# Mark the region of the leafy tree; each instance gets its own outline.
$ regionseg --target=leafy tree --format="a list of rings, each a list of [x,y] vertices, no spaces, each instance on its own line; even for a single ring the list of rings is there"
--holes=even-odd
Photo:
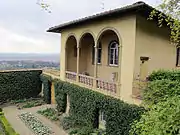
[[[141,121],[135,121],[130,132],[130,135],[179,135],[180,133],[180,96],[174,96],[176,97],[172,97],[165,101],[152,106],[152,108],[147,112],[143,114],[140,120]]]
[[[166,25],[170,28],[171,32],[171,41],[176,44],[176,45],[180,43],[180,20],[179,22],[180,18],[180,0],[162,0],[160,5],[156,8],[159,10],[153,10],[150,15],[149,19],[151,20],[155,18],[158,18],[158,23],[161,28],[163,25],[164,24],[168,24]],[[162,12],[159,12],[160,11]]]
[[[43,1],[45,0],[37,0],[37,4],[43,8],[43,9],[49,13],[51,13],[50,8],[49,10],[50,5],[45,2]]]

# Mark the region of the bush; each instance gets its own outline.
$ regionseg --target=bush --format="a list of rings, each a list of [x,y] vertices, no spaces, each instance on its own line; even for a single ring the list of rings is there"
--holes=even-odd
[[[93,128],[88,126],[84,127],[82,127],[77,133],[77,135],[91,135],[89,134],[93,133]]]
[[[180,81],[180,70],[160,70],[152,72],[150,76],[148,77],[149,81],[153,81],[158,80],[168,79],[174,81]]]
[[[43,72],[40,70],[36,70],[38,71],[15,71],[1,72],[0,75],[0,102],[5,102],[11,100],[15,100],[27,98],[33,97],[37,97],[38,95],[41,91],[41,83],[42,85],[40,78],[40,74]]]
[[[180,95],[180,81],[164,80],[154,80],[156,81],[149,82],[148,86],[147,87],[144,91],[143,97],[144,103],[150,105],[155,104],[159,102],[164,101],[169,97],[176,96],[176,95]]]
[[[174,97],[168,98],[167,101],[161,102],[157,104],[152,106],[152,107],[149,111],[142,115],[142,117],[139,122],[137,120],[132,127],[131,134],[132,135],[179,135],[180,133],[180,96],[176,96]]]
[[[41,75],[41,80],[43,84],[43,95],[44,101],[48,104],[52,103],[51,102],[51,77],[45,75]]]
[[[84,127],[90,127],[97,128],[98,126],[98,122],[99,110],[104,111],[104,112],[106,116],[106,133],[109,135],[128,135],[130,128],[131,123],[135,120],[140,118],[141,113],[145,110],[144,109],[135,105],[130,105],[118,99],[113,98],[85,88],[80,87],[76,85],[60,81],[61,80],[56,80],[55,83],[55,90],[57,94],[58,95],[62,96],[62,97],[57,99],[58,106],[60,106],[64,111],[65,109],[66,97],[63,97],[64,96],[69,95],[70,99],[70,117],[64,119],[63,124],[64,129],[68,129],[74,127],[73,125],[79,126],[80,125]],[[61,101],[58,100],[63,100]]]
[[[75,127],[76,125],[75,124],[75,120],[71,117],[64,117],[61,122],[61,124],[64,130],[68,130]]]
[[[48,108],[44,110],[40,110],[36,112],[44,116],[53,121],[57,121],[59,119],[58,116],[58,112],[53,108]]]

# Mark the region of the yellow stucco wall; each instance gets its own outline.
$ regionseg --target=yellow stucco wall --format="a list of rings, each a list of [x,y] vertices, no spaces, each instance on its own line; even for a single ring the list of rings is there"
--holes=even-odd
[[[147,21],[147,19],[138,16],[137,19],[136,38],[136,42],[135,57],[134,76],[136,79],[140,72],[140,64],[141,64],[140,60],[140,56],[146,56],[150,58],[147,64],[147,66],[148,74],[152,72],[153,70],[164,69],[171,69],[175,68],[176,58],[176,47],[172,44],[170,43],[168,35],[168,30],[165,28],[160,28],[156,26],[158,25],[154,22]]]
[[[52,81],[51,88],[51,104],[56,104],[55,95],[55,94],[54,81],[53,83]]]
[[[83,33],[87,32],[91,32],[94,37],[94,38],[96,42],[98,38],[100,33],[104,30],[109,29],[113,29],[118,33],[120,42],[120,62],[119,67],[111,67],[107,66],[108,57],[107,56],[107,43],[109,39],[107,37],[105,40],[102,47],[103,47],[102,60],[102,65],[98,65],[97,73],[98,77],[102,77],[106,79],[110,78],[110,74],[115,71],[119,73],[119,79],[118,79],[121,86],[120,89],[120,93],[121,99],[125,100],[126,101],[131,102],[132,86],[134,67],[135,46],[136,22],[136,16],[131,15],[131,16],[120,17],[120,18],[96,22],[84,25],[74,27],[74,28],[63,30],[61,34],[61,61],[60,59],[61,67],[61,79],[65,81],[65,68],[66,70],[65,63],[65,47],[66,41],[69,35],[74,34],[78,42],[83,34]],[[86,58],[87,60],[87,56],[90,60],[88,60],[88,64],[86,64],[86,70],[87,68],[92,75],[93,73],[93,66],[91,60],[91,57],[89,57],[91,54],[87,55],[87,53],[86,54]],[[85,57],[83,57],[83,58],[80,62],[85,61]]]

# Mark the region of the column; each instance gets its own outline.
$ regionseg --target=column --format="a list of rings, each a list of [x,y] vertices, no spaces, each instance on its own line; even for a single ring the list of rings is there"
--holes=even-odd
[[[120,97],[121,95],[120,96],[121,86],[121,65],[122,51],[122,47],[120,44],[118,47],[119,56],[118,57],[118,69],[119,67],[118,73],[117,86],[117,96]]]
[[[97,86],[96,77],[97,79],[97,45],[95,42],[94,50],[95,49],[94,53],[95,51],[94,56],[95,54],[94,59],[94,78],[93,87],[96,88]]]
[[[77,70],[76,74],[77,72],[76,81],[79,82],[79,59],[80,49],[78,45],[77,47]]]

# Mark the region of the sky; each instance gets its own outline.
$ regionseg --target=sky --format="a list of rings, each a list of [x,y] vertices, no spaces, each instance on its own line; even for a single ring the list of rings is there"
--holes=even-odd
[[[48,33],[45,31],[49,28],[56,25],[76,19],[87,16],[97,13],[116,8],[124,6],[128,4],[132,4],[138,0],[46,0],[45,2],[50,5],[51,14],[45,11],[37,4],[37,0],[2,0],[0,3],[0,53],[60,53],[60,34]],[[158,1],[156,0],[144,0],[144,2],[153,6],[157,5]]]

